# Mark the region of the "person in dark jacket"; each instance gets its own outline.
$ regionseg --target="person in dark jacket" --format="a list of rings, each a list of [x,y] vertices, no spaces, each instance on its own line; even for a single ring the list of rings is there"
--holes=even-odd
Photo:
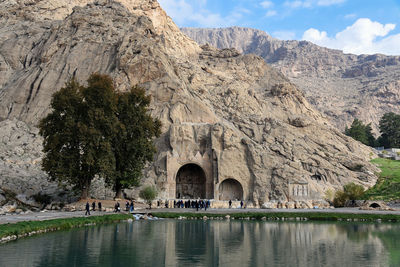
[[[101,211],[102,211],[102,203],[100,202],[98,202],[98,210]]]
[[[92,210],[95,211],[96,207],[96,203],[94,200],[92,203]]]
[[[120,206],[119,202],[116,202],[115,207],[114,205],[115,211],[116,212],[120,212],[121,208],[120,210]]]
[[[86,210],[85,215],[90,215],[90,206],[88,201],[86,204]]]
[[[126,201],[125,208],[126,206],[126,211],[129,211],[130,205],[129,201]]]
[[[130,212],[133,212],[134,210],[134,204],[133,200],[131,200],[130,205]]]

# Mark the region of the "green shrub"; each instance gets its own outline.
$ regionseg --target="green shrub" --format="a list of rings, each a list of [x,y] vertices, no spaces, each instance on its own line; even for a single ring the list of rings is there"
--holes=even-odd
[[[145,200],[148,204],[150,209],[151,209],[151,205],[152,201],[156,198],[157,194],[157,190],[152,186],[147,186],[141,190],[139,194],[140,197]]]
[[[51,203],[52,199],[52,197],[51,196],[47,194],[43,194],[39,192],[39,193],[32,196],[34,200],[38,203],[43,205],[43,208],[49,204]]]
[[[349,200],[358,200],[361,198],[365,191],[363,186],[353,183],[349,183],[344,186],[344,191],[346,195],[347,195]]]
[[[348,183],[350,184],[346,184],[343,188],[343,190],[339,190],[335,192],[335,197],[334,195],[333,203],[335,207],[343,207],[348,200],[359,200],[362,198],[365,191],[363,187],[363,186],[353,183]]]
[[[343,207],[348,199],[347,200],[347,196],[344,191],[340,190],[339,190],[335,192],[335,197],[334,195],[333,203],[334,207]]]

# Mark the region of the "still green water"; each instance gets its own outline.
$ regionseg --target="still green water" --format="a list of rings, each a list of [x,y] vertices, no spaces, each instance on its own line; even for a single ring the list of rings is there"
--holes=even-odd
[[[311,267],[316,266],[400,266],[400,224],[394,224],[285,222],[233,221],[200,221],[159,220],[161,221],[138,221],[109,225],[89,227],[51,233],[31,237],[0,245],[0,266],[190,266],[303,266]]]

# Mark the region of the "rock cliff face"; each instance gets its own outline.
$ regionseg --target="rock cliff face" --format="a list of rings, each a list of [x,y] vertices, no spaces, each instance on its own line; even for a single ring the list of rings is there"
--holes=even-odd
[[[305,93],[307,99],[311,104],[328,117],[330,121],[343,131],[345,127],[350,125],[355,117],[367,123],[372,122],[373,129],[378,133],[378,123],[382,115],[387,112],[400,112],[400,56],[370,55],[359,55],[345,54],[341,51],[321,47],[306,41],[282,41],[271,37],[263,31],[247,28],[231,27],[233,28],[207,29],[183,28],[182,31],[199,43],[203,44],[207,43],[219,48],[228,48],[233,47],[246,54],[253,53],[262,57],[270,64],[282,72]]]
[[[40,157],[40,139],[34,126],[48,111],[51,94],[61,88],[69,78],[75,77],[83,83],[92,72],[110,73],[119,89],[124,90],[135,84],[142,85],[153,98],[151,113],[163,122],[163,135],[156,140],[158,151],[153,163],[144,171],[144,183],[156,184],[162,198],[174,198],[178,196],[177,188],[192,197],[202,193],[208,198],[222,199],[231,193],[258,205],[271,200],[319,200],[328,188],[338,188],[351,181],[370,187],[376,182],[375,168],[367,161],[372,155],[371,150],[341,133],[329,124],[325,118],[311,107],[301,92],[281,73],[270,67],[258,56],[241,54],[235,49],[217,49],[207,45],[200,46],[180,32],[156,1],[146,0],[106,1],[66,1],[61,4],[54,0],[17,1],[5,0],[0,5],[0,93],[1,141],[0,154],[5,163],[1,170],[2,187],[7,187],[6,178],[13,176],[29,181],[29,176],[46,177],[36,166]],[[185,187],[193,177],[201,177],[203,186],[200,193]],[[25,129],[29,138],[22,144],[14,133]],[[23,152],[24,164],[17,165],[19,151],[25,142],[29,148]],[[199,168],[202,170],[191,177],[185,177]],[[185,176],[180,171],[186,166]],[[6,168],[14,170],[7,175]],[[185,182],[179,185],[178,177]],[[28,171],[21,174],[23,167]]]

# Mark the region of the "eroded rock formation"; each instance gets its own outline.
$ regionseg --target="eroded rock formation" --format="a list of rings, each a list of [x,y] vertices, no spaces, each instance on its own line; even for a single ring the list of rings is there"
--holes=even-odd
[[[285,75],[304,92],[308,101],[321,112],[328,117],[330,121],[342,131],[351,124],[354,118],[360,119],[367,123],[371,122],[375,133],[378,133],[378,121],[385,112],[400,112],[400,56],[387,56],[379,54],[373,55],[361,55],[345,54],[341,51],[318,46],[306,41],[284,41],[273,38],[262,31],[248,28],[232,27],[231,28],[209,29],[183,28],[182,31],[201,44],[208,43],[221,49],[234,47],[243,53],[254,53],[264,58],[266,62],[281,71]]]
[[[155,0],[93,1],[67,1],[61,4],[54,0],[7,0],[0,3],[0,117],[5,119],[2,124],[9,128],[22,122],[29,124],[30,148],[24,152],[24,157],[34,160],[40,157],[40,141],[34,126],[48,111],[51,94],[61,88],[69,78],[75,77],[83,83],[92,72],[110,73],[120,91],[136,84],[143,86],[152,97],[151,113],[163,122],[163,135],[156,140],[158,151],[153,163],[145,169],[143,182],[157,185],[160,198],[177,198],[177,187],[176,180],[179,170],[187,164],[195,164],[204,171],[205,181],[203,189],[184,189],[184,181],[179,189],[191,194],[204,189],[207,198],[223,199],[221,193],[230,186],[223,184],[226,180],[239,182],[243,191],[234,193],[257,205],[272,200],[321,199],[327,188],[339,188],[344,184],[353,181],[369,187],[376,182],[375,169],[368,161],[373,154],[370,149],[344,135],[334,127],[309,104],[302,93],[283,74],[268,66],[262,58],[254,55],[243,55],[234,49],[217,49],[207,45],[199,46],[180,31]],[[6,161],[18,154],[9,155],[6,151],[16,151],[23,145],[7,136],[13,135],[1,130],[2,143],[1,151],[2,159]],[[45,178],[43,173],[34,166],[34,172],[30,172],[31,165],[37,165],[39,161],[27,161],[23,167],[11,163],[0,170],[14,168],[13,175],[18,176],[19,168],[27,168],[28,175],[23,178],[29,181],[29,174]],[[289,190],[291,184],[307,185],[304,189]]]

